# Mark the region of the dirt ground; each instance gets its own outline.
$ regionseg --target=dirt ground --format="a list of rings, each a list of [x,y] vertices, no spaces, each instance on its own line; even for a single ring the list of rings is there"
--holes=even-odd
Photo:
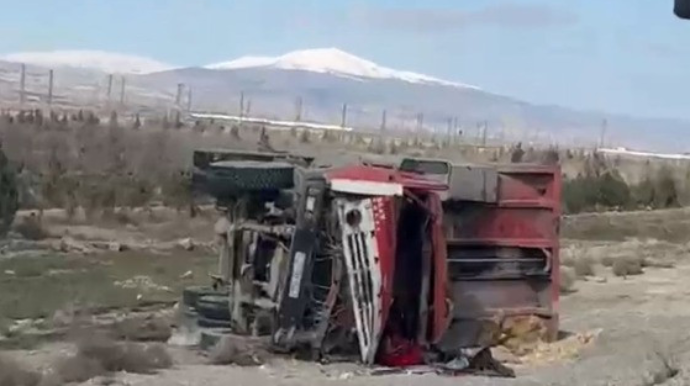
[[[377,385],[424,384],[429,386],[456,385],[685,385],[690,384],[690,311],[687,300],[690,296],[690,233],[686,232],[690,219],[690,210],[588,215],[565,218],[562,229],[563,239],[562,256],[565,265],[572,266],[586,260],[593,270],[579,276],[570,292],[561,296],[560,309],[564,340],[551,344],[540,344],[524,356],[507,355],[500,347],[494,352],[518,372],[516,380],[479,377],[445,377],[432,374],[371,375],[367,370],[353,364],[321,365],[274,357],[261,367],[211,366],[207,359],[189,349],[167,346],[175,364],[172,368],[147,375],[120,373],[87,381],[87,385],[225,385],[229,382],[240,385],[306,385],[326,383],[337,385]],[[208,213],[192,220],[160,208],[152,221],[149,213],[135,214],[133,224],[73,224],[62,221],[59,213],[47,214],[44,220],[49,239],[31,242],[17,238],[0,244],[0,339],[4,352],[30,367],[45,371],[55,359],[73,350],[73,346],[59,336],[43,336],[32,332],[52,329],[74,317],[69,310],[98,305],[105,318],[121,318],[136,312],[166,312],[183,286],[205,282],[209,273],[215,270],[215,252],[210,238],[213,215]],[[617,259],[636,259],[644,263],[642,274],[615,276],[612,267]]]

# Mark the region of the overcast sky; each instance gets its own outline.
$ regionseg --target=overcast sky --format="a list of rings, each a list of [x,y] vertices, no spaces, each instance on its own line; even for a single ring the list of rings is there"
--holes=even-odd
[[[276,55],[301,48],[336,47],[389,67],[419,72],[446,79],[476,85],[487,90],[533,102],[646,116],[690,118],[690,23],[676,19],[672,12],[672,0],[427,0],[421,1],[399,0],[13,0],[0,0],[0,55],[20,51],[67,49],[95,49],[147,56],[176,65],[196,65],[222,61],[245,55]]]

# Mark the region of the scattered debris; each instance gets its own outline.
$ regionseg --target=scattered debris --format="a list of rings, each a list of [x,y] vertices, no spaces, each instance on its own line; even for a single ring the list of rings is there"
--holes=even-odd
[[[592,344],[600,334],[602,330],[597,330],[573,334],[558,341],[550,343],[540,342],[531,347],[530,351],[519,357],[523,365],[543,365],[556,362],[561,362],[565,360],[572,360],[577,358],[582,350]]]
[[[108,249],[113,252],[119,252],[123,251],[127,249],[126,246],[118,242],[110,242],[108,245]]]
[[[190,238],[183,238],[185,239],[178,240],[177,245],[185,250],[190,251],[194,249],[195,245],[192,239]]]
[[[149,276],[135,276],[135,277],[122,281],[118,281],[114,282],[114,285],[121,288],[130,289],[135,289],[147,292],[161,291],[162,292],[172,292],[172,288],[165,286],[156,284]]]
[[[548,340],[548,329],[543,318],[531,314],[526,316],[519,316],[507,318],[501,327],[502,335],[500,339],[500,345],[506,347],[513,353],[519,356],[532,351],[540,343]]]
[[[78,241],[73,238],[68,236],[64,236],[53,244],[53,249],[60,252],[67,253],[73,252],[85,254],[89,254],[94,253],[94,249],[86,243]]]

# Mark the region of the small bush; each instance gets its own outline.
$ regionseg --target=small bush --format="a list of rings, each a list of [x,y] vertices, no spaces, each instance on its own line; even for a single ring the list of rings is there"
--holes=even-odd
[[[576,259],[571,256],[567,255],[564,254],[561,258],[561,265],[567,267],[571,267],[571,268],[575,266]]]
[[[597,174],[585,174],[564,182],[562,196],[565,209],[568,213],[576,213],[595,210],[601,207],[608,209],[619,208],[628,208],[634,205],[633,195],[630,188],[616,170],[601,172],[597,170]]]
[[[635,199],[638,205],[642,207],[659,208],[672,208],[680,206],[680,198],[679,189],[673,176],[673,172],[667,165],[655,172],[649,171],[646,177],[635,187],[634,192]]]
[[[569,293],[573,292],[577,276],[574,269],[569,267],[563,267],[563,265],[560,269],[560,293]]]
[[[96,336],[92,335],[77,342],[77,354],[73,357],[64,360],[58,368],[58,375],[64,379],[68,378],[75,379],[96,376],[98,371],[103,373],[118,372],[122,371],[141,374],[151,374],[160,369],[172,367],[172,360],[163,346],[157,344],[151,345],[146,345],[129,342],[117,342],[102,336]]]
[[[259,347],[259,345],[249,341],[244,337],[228,336],[224,336],[213,349],[210,356],[211,363],[217,365],[223,365],[234,364],[240,366],[258,366],[265,362],[267,351],[263,348]]]
[[[41,375],[34,371],[29,370],[22,366],[14,360],[4,356],[0,356],[0,386],[37,386],[41,381]]]
[[[65,383],[81,383],[93,378],[107,373],[101,364],[97,359],[87,357],[81,354],[76,354],[76,355],[60,358],[54,366],[54,370],[58,378]]]
[[[612,267],[616,259],[609,255],[608,255],[601,257],[601,264],[605,267]]]
[[[22,236],[23,238],[36,241],[45,239],[49,237],[49,234],[43,226],[39,217],[32,213],[29,217],[24,218],[15,225],[14,230]]]
[[[118,339],[130,341],[147,342],[166,342],[172,334],[172,329],[170,321],[162,318],[135,318],[125,320],[114,325],[113,330]]]
[[[591,258],[587,257],[582,257],[575,260],[574,268],[575,274],[579,277],[585,277],[594,275],[594,263]]]
[[[615,260],[612,267],[612,271],[615,276],[621,277],[625,277],[633,275],[639,275],[643,273],[642,261],[640,259],[626,258],[620,258]]]

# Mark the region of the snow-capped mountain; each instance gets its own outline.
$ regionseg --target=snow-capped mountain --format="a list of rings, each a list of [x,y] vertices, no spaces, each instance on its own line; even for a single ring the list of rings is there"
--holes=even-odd
[[[59,67],[80,68],[118,74],[145,74],[169,70],[175,67],[150,58],[124,54],[93,50],[58,50],[56,51],[32,52],[24,52],[16,53],[0,56],[1,60],[51,68]]]
[[[472,86],[447,81],[425,75],[407,71],[401,71],[382,66],[336,48],[323,48],[294,51],[277,57],[257,56],[246,56],[234,60],[207,65],[205,68],[219,70],[233,70],[253,68],[265,68],[306,71],[348,77],[374,79],[396,79],[412,83],[445,85],[449,86],[477,88]]]
[[[465,85],[413,72],[392,69],[334,48],[295,51],[275,57],[261,56],[247,56],[231,61],[203,66],[182,67],[169,65],[150,58],[94,50],[38,52],[26,52],[0,56],[0,82],[10,87],[0,87],[0,102],[17,102],[20,79],[19,63],[29,64],[27,94],[40,102],[49,90],[48,69],[55,69],[56,88],[53,103],[66,106],[92,106],[101,104],[109,98],[106,74],[126,74],[126,100],[129,107],[143,109],[167,109],[175,102],[180,85],[193,92],[193,110],[236,113],[238,105],[251,106],[251,115],[277,120],[294,118],[297,104],[301,120],[326,123],[340,122],[344,105],[348,109],[347,121],[350,126],[368,130],[380,129],[382,112],[386,112],[387,122],[392,129],[417,130],[420,113],[426,128],[447,132],[450,122],[454,121],[463,132],[473,135],[481,123],[489,127],[490,135],[499,135],[506,139],[562,141],[589,145],[591,139],[600,137],[600,122],[605,119],[612,124],[606,135],[620,145],[676,151],[685,150],[687,142],[677,140],[690,130],[690,123],[679,121],[644,119],[593,112],[582,112],[556,106],[540,106]],[[665,134],[660,137],[657,133],[662,127]]]

